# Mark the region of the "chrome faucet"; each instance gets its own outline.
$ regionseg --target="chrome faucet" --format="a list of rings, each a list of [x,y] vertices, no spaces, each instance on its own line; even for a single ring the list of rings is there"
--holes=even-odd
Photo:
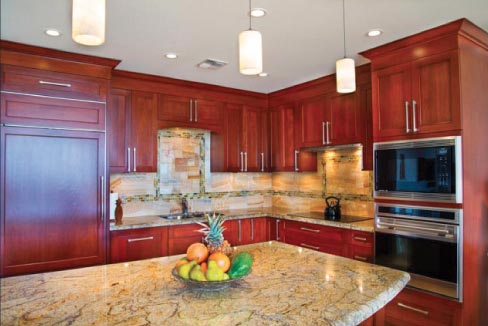
[[[184,199],[183,197],[182,202],[182,211],[184,215],[188,215],[188,203],[185,197]]]

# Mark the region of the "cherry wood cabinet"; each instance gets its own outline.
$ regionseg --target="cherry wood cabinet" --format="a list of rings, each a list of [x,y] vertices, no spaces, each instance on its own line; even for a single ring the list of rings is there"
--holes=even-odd
[[[173,255],[182,254],[186,253],[188,246],[196,242],[201,242],[204,236],[201,232],[197,232],[203,227],[197,224],[186,224],[184,225],[173,225],[168,228],[168,255]]]
[[[258,218],[248,218],[242,219],[228,220],[223,224],[226,229],[224,232],[224,238],[233,246],[242,245],[261,242],[267,241],[268,237],[267,232],[267,218],[263,217]]]
[[[149,228],[129,230],[113,231],[110,234],[110,251],[111,255],[110,259],[111,263],[115,263],[131,261],[166,256],[168,252],[167,244],[168,228],[166,227],[153,227]]]
[[[401,326],[454,326],[461,325],[460,314],[461,304],[456,302],[420,292],[412,289],[406,288],[401,292],[391,301],[375,315],[375,326],[386,326],[390,325]]]
[[[227,104],[225,108],[225,125],[224,123],[225,143],[224,155],[225,161],[225,171],[230,172],[264,172],[268,170],[267,158],[268,158],[266,142],[267,140],[266,129],[267,119],[266,111],[262,109],[245,105]]]
[[[418,59],[411,62],[384,68],[372,72],[373,96],[373,134],[375,140],[398,139],[404,139],[410,136],[427,136],[432,133],[441,132],[455,132],[461,129],[460,112],[460,103],[458,57],[457,51],[448,52]]]
[[[133,91],[121,89],[111,89],[108,106],[108,121],[107,125],[108,135],[108,147],[111,173],[134,172],[157,172],[157,123],[156,119],[157,107],[157,95],[153,93],[147,92]]]
[[[159,98],[158,113],[157,118],[162,121],[164,126],[169,127],[189,127],[213,130],[217,129],[218,130],[222,129],[224,115],[223,104],[222,102],[205,99],[182,96],[168,95],[160,94]]]
[[[5,276],[77,267],[102,263],[105,261],[104,225],[105,221],[103,209],[105,200],[104,186],[105,166],[105,134],[98,132],[7,127],[3,126],[1,130],[1,172],[0,176],[1,192],[1,274]]]
[[[283,219],[268,217],[267,222],[267,239],[270,240],[285,242],[284,220]]]
[[[295,109],[293,105],[283,105],[276,108],[272,108],[269,113],[270,123],[270,159],[271,171],[276,172],[292,171],[296,172],[317,171],[317,157],[316,153],[302,151],[296,146],[297,142],[296,135],[298,128],[295,118]]]
[[[374,263],[374,233],[370,232],[361,231],[350,229],[347,233],[347,241],[348,245],[347,252],[347,257],[353,259],[370,263]]]

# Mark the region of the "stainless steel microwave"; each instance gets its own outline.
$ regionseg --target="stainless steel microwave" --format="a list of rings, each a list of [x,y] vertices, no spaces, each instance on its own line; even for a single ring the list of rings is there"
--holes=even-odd
[[[401,141],[374,143],[374,198],[416,200],[455,203],[462,203],[462,166],[461,136],[454,136],[450,137],[432,138]]]

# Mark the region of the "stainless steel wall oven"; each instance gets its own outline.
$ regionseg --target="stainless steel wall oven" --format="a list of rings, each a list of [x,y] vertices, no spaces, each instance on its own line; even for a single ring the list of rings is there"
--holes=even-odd
[[[462,302],[462,209],[456,209],[376,203],[375,208],[375,263],[381,265],[405,271],[411,274],[409,286],[458,300]]]

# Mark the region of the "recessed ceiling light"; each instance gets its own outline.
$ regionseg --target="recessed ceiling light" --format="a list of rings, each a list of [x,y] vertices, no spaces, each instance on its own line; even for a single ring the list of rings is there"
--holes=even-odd
[[[262,8],[252,8],[250,12],[250,14],[252,17],[259,18],[265,16],[267,13],[266,9]]]
[[[179,56],[175,53],[166,53],[165,56],[167,59],[175,59]]]
[[[268,73],[264,72],[262,72],[257,75],[260,77],[267,77],[268,75]]]
[[[369,31],[368,30],[367,36],[371,37],[375,37],[380,35],[384,32],[380,29],[373,29]]]
[[[61,33],[56,29],[49,28],[44,31],[46,35],[54,37],[57,37],[61,35]]]

